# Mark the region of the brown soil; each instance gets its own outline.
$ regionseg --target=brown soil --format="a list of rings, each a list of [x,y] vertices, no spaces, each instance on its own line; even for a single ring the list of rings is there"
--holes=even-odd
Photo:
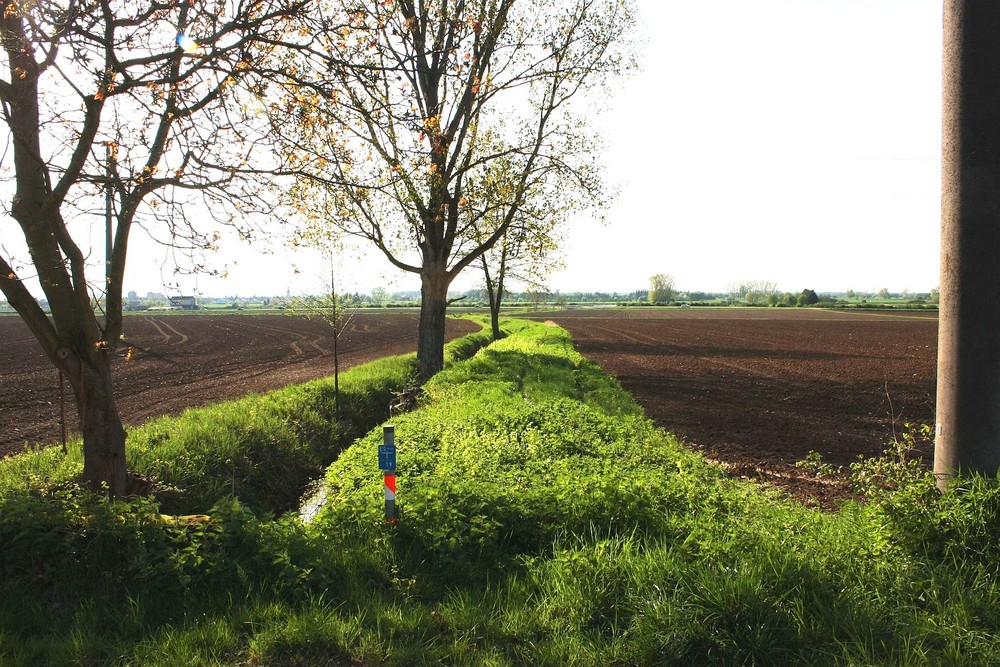
[[[810,503],[828,507],[854,494],[844,475],[821,479],[794,465],[815,450],[827,463],[846,468],[860,456],[879,456],[907,422],[933,423],[935,398],[937,313],[902,313],[789,309],[670,309],[573,310],[540,314],[571,331],[578,350],[618,378],[657,423],[738,476],[767,481]],[[928,463],[933,453],[925,442],[920,453]]]
[[[183,409],[270,390],[333,374],[332,335],[325,322],[277,314],[248,315],[152,314],[126,317],[124,342],[115,363],[115,380],[119,409],[125,422],[136,426],[155,416],[180,413]],[[19,317],[0,317],[0,363],[5,389],[0,395],[0,456],[19,450],[27,443],[52,443],[60,441],[59,377]],[[354,314],[338,341],[338,355],[341,370],[378,358],[416,350],[417,314],[385,314]],[[478,326],[466,320],[448,320],[448,339],[477,330]],[[66,395],[66,422],[71,432],[78,418],[67,386]],[[131,362],[124,359],[128,345],[135,349]]]

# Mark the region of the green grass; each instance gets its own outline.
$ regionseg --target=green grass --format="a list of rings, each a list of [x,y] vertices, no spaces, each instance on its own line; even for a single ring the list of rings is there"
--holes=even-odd
[[[110,504],[73,489],[5,493],[0,510],[0,664],[272,665],[355,664],[564,665],[817,664],[821,665],[994,664],[1000,662],[1000,484],[995,480],[963,480],[939,497],[929,477],[916,470],[896,470],[895,488],[831,513],[805,508],[749,483],[733,481],[654,426],[616,382],[577,354],[561,328],[507,321],[508,337],[451,366],[428,384],[421,409],[396,418],[400,520],[396,527],[384,523],[376,454],[380,428],[359,439],[328,468],[321,485],[327,502],[308,525],[289,515],[276,519],[226,495],[216,502],[205,521],[165,522],[154,503]],[[208,466],[203,474],[224,487],[227,470]]]

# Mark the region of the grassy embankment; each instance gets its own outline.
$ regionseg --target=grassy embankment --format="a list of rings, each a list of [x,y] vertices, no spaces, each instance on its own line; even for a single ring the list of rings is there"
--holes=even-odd
[[[381,521],[381,479],[375,465],[378,428],[346,451],[328,470],[323,484],[329,500],[312,523],[252,511],[229,497],[220,497],[207,520],[174,521],[162,518],[153,503],[107,504],[70,490],[18,487],[5,475],[0,517],[0,657],[16,664],[95,662],[130,664],[581,664],[988,664],[1000,655],[1000,537],[1000,489],[996,482],[970,481],[939,497],[926,475],[885,464],[868,472],[896,475],[895,489],[831,514],[807,509],[723,474],[655,428],[618,384],[578,356],[562,329],[517,322],[511,336],[441,374],[430,383],[423,408],[396,419],[402,518],[395,528]],[[223,492],[229,469],[224,466],[183,475],[186,479],[218,478],[210,487]]]

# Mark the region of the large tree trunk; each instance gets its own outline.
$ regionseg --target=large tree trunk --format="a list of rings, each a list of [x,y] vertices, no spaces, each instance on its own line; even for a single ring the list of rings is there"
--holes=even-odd
[[[119,415],[114,397],[109,354],[98,352],[82,366],[83,370],[80,376],[71,379],[74,391],[83,439],[84,455],[83,483],[93,490],[108,493],[113,497],[121,498],[129,493],[129,476],[127,471],[125,451],[126,434]]]
[[[451,280],[445,267],[425,266],[421,274],[422,283],[421,290],[421,308],[418,335],[417,357],[422,380],[426,381],[443,368],[448,286]]]

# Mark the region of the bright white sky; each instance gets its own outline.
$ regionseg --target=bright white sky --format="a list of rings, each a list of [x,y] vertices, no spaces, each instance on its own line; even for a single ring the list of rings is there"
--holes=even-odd
[[[572,235],[565,271],[552,282],[562,290],[633,289],[648,286],[648,275],[661,271],[675,276],[679,289],[723,291],[727,284],[749,279],[774,280],[784,290],[927,290],[938,285],[940,204],[940,117],[942,10],[938,0],[741,0],[683,1],[639,0],[649,43],[643,60],[644,70],[617,97],[611,133],[611,173],[622,182],[622,195],[608,215],[609,226]]]
[[[550,278],[550,288],[564,291],[628,291],[647,288],[651,273],[671,273],[682,290],[720,291],[740,280],[771,280],[787,291],[899,290],[926,291],[939,284],[941,9],[940,0],[638,0],[645,43],[641,56],[642,71],[621,86],[613,101],[613,111],[598,123],[607,134],[609,176],[621,189],[603,227],[583,218],[569,231],[563,271]],[[216,267],[228,266],[228,278],[176,277],[163,252],[136,239],[131,251],[125,289],[139,291],[197,292],[211,296],[297,294],[319,291],[329,275],[329,266],[315,251],[294,253],[277,245],[268,256],[233,241],[208,260]],[[366,291],[379,284],[393,290],[419,289],[419,279],[396,271],[374,250],[363,257],[343,257],[335,263],[339,289]],[[476,286],[479,275],[469,270],[455,282],[456,291]]]

